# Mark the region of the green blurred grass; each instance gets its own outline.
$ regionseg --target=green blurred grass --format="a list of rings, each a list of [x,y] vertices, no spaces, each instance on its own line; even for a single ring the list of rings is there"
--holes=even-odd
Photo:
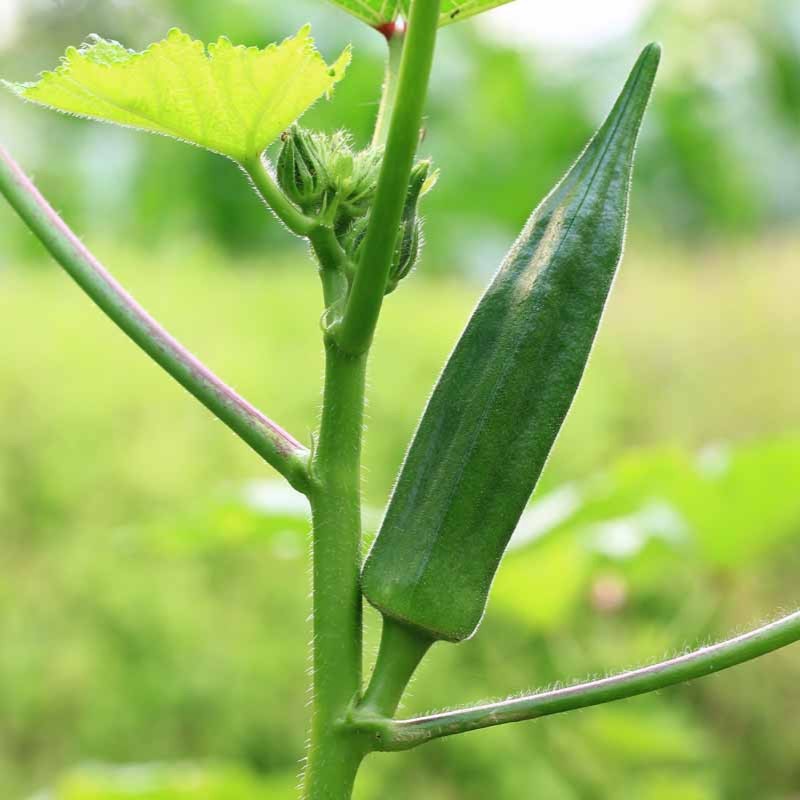
[[[267,468],[132,347],[50,263],[37,261],[0,272],[0,495],[0,797],[23,797],[80,763],[226,762],[292,786],[303,748],[308,637],[307,566],[299,533],[225,505],[245,481],[270,476]],[[716,442],[757,440],[798,429],[800,326],[795,241],[766,240],[740,250],[674,251],[642,241],[631,246],[581,393],[547,470],[542,491],[603,469],[631,449],[666,444],[685,451]],[[539,725],[519,726],[435,744],[409,756],[368,760],[359,798],[596,797],[784,797],[800,784],[791,745],[792,715],[781,694],[793,690],[798,657],[786,654],[703,685]],[[794,603],[794,549],[781,542],[746,567],[723,568],[696,552],[677,551],[628,569],[600,562],[569,578],[581,555],[551,547],[535,552],[530,571],[515,560],[506,583],[546,600],[549,582],[574,586],[574,596],[531,619],[499,595],[478,638],[464,647],[435,649],[407,704],[411,712],[633,663],[771,613],[777,605]],[[114,270],[168,327],[242,393],[307,442],[317,414],[322,363],[317,320],[322,310],[312,267],[271,254],[224,269],[217,253],[195,240],[160,254],[117,252],[112,242],[97,248]],[[429,281],[422,272],[388,300],[371,367],[364,482],[370,504],[382,505],[425,398],[481,287],[452,280]],[[600,580],[622,582],[630,599],[621,614],[602,614],[590,602]],[[117,797],[74,771],[61,785],[59,800]],[[243,533],[239,545],[214,539],[217,527]],[[239,800],[234,789],[208,790],[202,797]],[[263,796],[280,798],[282,790],[266,787]],[[540,624],[547,612],[559,625]]]
[[[670,251],[642,243],[628,253],[587,376],[549,469],[551,481],[587,472],[624,447],[667,442],[689,445],[766,435],[796,425],[797,365],[800,331],[795,302],[800,283],[794,241],[766,242],[738,250]],[[3,451],[18,455],[21,468],[38,471],[54,513],[71,515],[90,512],[98,522],[129,522],[132,503],[157,512],[213,483],[262,474],[260,462],[167,379],[106,322],[54,266],[38,264],[1,273],[2,408],[6,418],[17,421],[3,432]],[[322,311],[312,267],[265,254],[263,262],[247,261],[236,270],[222,269],[217,255],[192,241],[156,259],[100,247],[115,271],[171,330],[239,390],[307,442],[316,421],[322,365],[317,321]],[[365,461],[365,489],[373,502],[382,502],[434,379],[482,288],[456,280],[428,281],[421,273],[388,300],[370,368],[370,392]],[[80,495],[95,495],[89,509],[73,500]]]

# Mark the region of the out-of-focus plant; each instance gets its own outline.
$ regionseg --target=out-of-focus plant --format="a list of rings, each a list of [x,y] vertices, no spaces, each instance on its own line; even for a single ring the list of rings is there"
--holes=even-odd
[[[325,386],[319,431],[308,448],[239,396],[186,350],[134,301],[66,226],[8,154],[0,149],[0,189],[30,228],[96,304],[148,354],[310,500],[313,519],[313,694],[304,793],[311,800],[349,798],[362,760],[371,752],[407,750],[436,738],[557,713],[645,693],[738,664],[800,638],[798,613],[729,641],[646,668],[568,688],[407,720],[394,719],[398,705],[416,668],[435,642],[468,640],[478,629],[498,565],[531,495],[580,383],[622,254],[635,146],[661,57],[658,44],[645,47],[608,118],[572,168],[534,212],[475,311],[438,381],[412,442],[377,537],[361,569],[362,519],[360,464],[367,359],[385,296],[394,291],[418,263],[423,239],[421,204],[438,175],[428,160],[416,158],[438,28],[501,4],[496,0],[337,0],[339,5],[381,32],[389,44],[387,75],[372,144],[360,150],[344,130],[329,136],[297,126],[298,118],[341,80],[351,57],[348,49],[329,65],[314,48],[308,29],[265,49],[235,46],[225,37],[207,46],[176,30],[139,54],[98,36],[67,52],[60,66],[34,83],[9,86],[25,99],[61,111],[173,137],[226,156],[240,166],[261,198],[289,231],[308,241],[321,278],[324,306],[321,322],[326,356]],[[726,512],[725,492],[713,503],[688,480],[672,479],[677,505],[709,526]],[[362,597],[382,612],[384,634],[367,688],[362,683]],[[265,149],[280,136],[283,142],[274,168],[264,157]],[[774,524],[785,519],[776,507]]]

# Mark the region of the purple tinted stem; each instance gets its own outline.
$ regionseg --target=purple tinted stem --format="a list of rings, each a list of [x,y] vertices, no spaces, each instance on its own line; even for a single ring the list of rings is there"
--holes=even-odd
[[[56,260],[100,308],[141,348],[225,424],[301,491],[306,488],[308,450],[288,433],[245,400],[222,381],[155,321],[113,277],[89,251],[54,210],[6,150],[0,146],[0,191],[31,230]]]
[[[498,725],[534,719],[623,699],[655,691],[730,668],[794,643],[800,640],[800,612],[796,612],[761,627],[736,637],[663,662],[595,681],[533,695],[475,707],[406,720],[366,719],[356,720],[356,724],[366,732],[372,733],[378,750],[400,750],[409,749],[434,739]]]

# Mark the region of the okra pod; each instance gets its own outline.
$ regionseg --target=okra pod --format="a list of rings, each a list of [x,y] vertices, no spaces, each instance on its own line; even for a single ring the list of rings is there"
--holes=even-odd
[[[428,638],[459,641],[472,636],[480,623],[496,570],[516,524],[533,491],[581,380],[622,254],[635,145],[660,59],[660,47],[653,43],[644,49],[611,113],[571,170],[535,211],[472,315],[435,388],[411,445],[376,540],[366,560],[362,578],[364,596],[386,616],[419,630]]]

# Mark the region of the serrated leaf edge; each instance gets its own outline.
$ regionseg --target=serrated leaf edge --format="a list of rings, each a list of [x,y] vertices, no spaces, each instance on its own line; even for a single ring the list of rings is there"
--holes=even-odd
[[[222,34],[216,41],[206,44],[177,27],[171,27],[164,38],[151,44],[142,51],[135,51],[112,39],[107,39],[97,34],[90,34],[79,47],[69,46],[59,60],[59,66],[52,70],[42,71],[35,82],[11,82],[0,78],[0,84],[27,102],[67,115],[128,129],[143,131],[137,126],[78,112],[65,110],[40,101],[27,95],[31,89],[40,87],[42,83],[51,79],[68,78],[71,62],[76,56],[85,57],[89,50],[101,44],[117,45],[131,55],[127,60],[111,64],[97,64],[98,67],[119,70],[131,69],[134,64],[171,41],[188,42],[201,52],[210,61],[218,48],[225,47],[250,52],[267,53],[295,40],[301,41],[303,54],[323,64],[327,70],[330,77],[335,78],[333,85],[323,93],[329,99],[335,85],[341,78],[352,59],[352,45],[347,45],[337,59],[329,65],[316,47],[310,24],[304,24],[296,34],[288,36],[279,42],[273,42],[262,48],[254,45],[234,45],[228,36]],[[160,130],[147,129],[143,132],[164,136],[237,161],[231,155],[179,136],[158,122],[125,107],[125,113],[140,117],[151,126],[156,125]]]

